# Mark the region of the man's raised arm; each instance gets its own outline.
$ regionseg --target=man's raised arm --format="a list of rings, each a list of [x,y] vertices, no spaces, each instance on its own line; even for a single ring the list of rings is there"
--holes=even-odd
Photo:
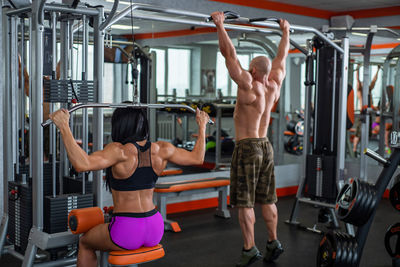
[[[269,78],[269,79],[273,81],[277,84],[278,88],[279,91],[286,74],[286,58],[287,58],[290,45],[289,36],[290,25],[287,20],[280,19],[280,26],[282,31],[282,35],[280,43],[278,48],[278,52],[276,56],[272,62],[271,72]]]
[[[223,12],[215,12],[211,14],[211,15],[216,26],[217,31],[219,40],[219,47],[221,52],[225,59],[225,62],[231,78],[238,84],[239,88],[246,89],[251,89],[251,75],[247,71],[243,70],[237,58],[235,48],[225,29],[223,24],[225,19]]]

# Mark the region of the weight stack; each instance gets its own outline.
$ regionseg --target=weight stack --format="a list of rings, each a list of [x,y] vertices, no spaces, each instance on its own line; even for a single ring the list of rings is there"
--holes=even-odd
[[[32,225],[32,194],[31,187],[27,184],[23,184],[16,182],[12,181],[8,182],[9,196],[8,210],[9,214],[9,218],[8,233],[10,242],[15,245],[15,250],[20,253],[24,255],[28,243],[29,233],[31,229]],[[11,194],[12,190],[16,194]]]
[[[44,200],[44,231],[51,234],[54,233],[63,232],[68,230],[68,215],[71,210],[74,209],[84,208],[93,206],[93,194],[65,194],[63,195],[59,195],[55,197],[50,196],[46,196]]]
[[[43,192],[44,196],[51,195],[52,195],[53,191],[52,167],[52,163],[44,163],[43,166]],[[19,169],[20,174],[26,174],[28,178],[29,174],[29,165],[20,165],[19,167],[20,171]],[[58,177],[59,173],[59,164],[57,161],[56,166],[56,177]],[[57,178],[56,181],[56,195],[59,191],[59,182]],[[32,181],[33,180],[29,177],[27,180],[31,187]],[[22,182],[20,176],[16,176],[16,181]]]
[[[63,180],[63,190],[65,194],[82,193],[82,177],[73,177],[65,176]],[[87,179],[85,179],[85,193],[91,194],[93,193],[92,182]]]
[[[316,155],[307,155],[306,171],[307,177],[308,194],[314,198],[326,200],[333,203],[335,202],[337,194],[336,177],[335,172],[336,160],[336,156]]]

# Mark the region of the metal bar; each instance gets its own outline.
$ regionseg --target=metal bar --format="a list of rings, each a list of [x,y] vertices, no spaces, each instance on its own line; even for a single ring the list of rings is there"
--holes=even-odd
[[[53,124],[49,129],[50,133],[50,152],[51,156],[52,172],[52,197],[56,197],[56,161],[56,128]],[[52,12],[51,14],[52,40],[52,79],[57,79],[57,47],[56,43],[57,39],[57,16],[55,12]],[[50,103],[50,113],[54,112],[55,108],[54,103]]]
[[[24,256],[23,255],[16,251],[15,251],[14,247],[10,245],[10,246],[4,248],[3,253],[4,254],[9,254],[22,261],[24,260]]]
[[[99,11],[94,9],[80,8],[82,7],[72,8],[66,7],[65,5],[49,4],[45,4],[44,7],[45,10],[50,11],[66,13],[78,14],[91,16],[95,16],[99,15]]]
[[[108,16],[104,22],[100,25],[100,29],[102,32],[105,28],[104,27],[111,21],[115,14],[117,10],[119,4],[119,0],[115,0],[111,11],[108,15]]]
[[[11,105],[10,82],[10,78],[8,74],[4,75],[5,80],[4,84],[3,101],[3,169],[4,178],[3,184],[4,196],[3,194],[4,208],[4,213],[6,213],[8,208],[8,180],[12,179],[13,175],[13,168],[12,161],[11,157],[6,156],[12,154],[12,147],[8,137],[12,135],[11,122],[9,115],[11,112]],[[9,34],[9,30],[10,26],[8,17],[3,15],[2,20],[2,25],[4,25],[2,35],[2,47],[4,47],[4,60],[5,58],[4,72],[10,68],[10,60],[9,56],[8,51],[10,51]]]
[[[24,35],[25,37],[25,21],[23,17],[21,20],[20,18],[21,32],[20,54],[21,60],[21,65],[20,84],[21,82],[20,89],[21,89],[20,93],[21,109],[20,124],[21,142],[20,140],[21,146],[21,150],[20,155],[24,161],[25,157],[25,136],[24,132],[25,128],[25,79],[24,71],[25,67],[25,41],[23,37]],[[22,163],[25,164],[25,162]],[[19,160],[18,163],[19,165]]]
[[[365,106],[369,106],[370,92],[369,88],[370,84],[370,55],[372,42],[374,35],[373,31],[368,34],[367,40],[365,45],[364,56],[363,82],[362,95],[362,110]],[[365,150],[368,146],[369,138],[369,125],[370,115],[366,110],[364,114],[365,121],[362,121],[361,132],[361,143],[360,141],[361,148],[361,152]],[[365,153],[360,153],[360,179],[367,180],[366,174],[367,170],[367,159]]]
[[[347,27],[330,27],[327,29],[334,31],[351,31],[349,32],[356,31],[386,31],[391,33],[396,36],[399,36],[400,34],[393,30],[389,28],[383,27],[374,27],[376,28],[368,27],[353,27],[350,29],[345,28]]]
[[[32,145],[32,151],[30,151],[30,155],[33,159],[32,187],[33,203],[33,226],[41,230],[43,226],[43,130],[40,126],[40,121],[42,120],[43,108],[43,47],[43,33],[44,29],[43,25],[39,25],[38,20],[39,13],[34,11],[38,9],[37,3],[33,5],[32,20],[31,52],[30,56],[35,64],[32,64],[32,72],[30,76],[32,77],[32,95],[30,95],[31,101],[32,117],[29,119],[32,120],[32,128],[30,129],[32,133],[32,138],[34,141]]]
[[[388,73],[390,66],[390,60],[386,59],[383,65],[382,81],[381,94],[380,117],[380,125],[386,125],[386,122],[387,118],[384,113],[389,112],[391,111],[389,106],[389,109],[386,108],[388,102],[390,103],[387,98],[387,95],[386,88],[388,84]],[[380,127],[379,132],[379,148],[378,153],[382,155],[385,153],[385,133],[386,127]]]
[[[397,59],[395,71],[394,83],[393,102],[393,130],[400,130],[400,87],[399,89],[400,83],[400,60],[398,59]],[[381,123],[381,127],[385,127]]]
[[[313,33],[326,42],[342,54],[344,53],[344,50],[321,32],[318,30],[314,28],[306,26],[294,25],[290,25],[290,29],[298,31],[308,32]],[[264,26],[269,27],[275,29],[280,29],[280,27],[278,23],[272,22],[264,21],[266,22],[254,22],[250,23],[253,25]]]
[[[32,138],[32,131],[29,131],[29,177],[32,178],[33,172],[33,157],[31,156],[33,143]],[[29,115],[28,113],[29,118],[32,118],[32,90],[32,82],[33,80],[32,75],[29,75],[29,86],[28,90],[29,102],[28,100],[29,106]],[[33,22],[32,15],[29,19],[29,49],[31,52],[32,42],[32,28]],[[29,59],[29,74],[32,74],[32,56],[30,56]],[[29,120],[29,129],[32,129],[32,120]]]
[[[9,11],[5,12],[5,15],[10,16],[14,16],[16,15],[28,13],[32,11],[32,9],[29,5],[29,7],[25,7],[18,9],[13,9]]]
[[[104,32],[100,30],[100,26],[102,21],[104,12],[103,8],[98,8],[99,15],[94,18],[93,29],[94,27],[94,74],[95,94],[95,98],[97,102],[102,102],[103,98],[103,76],[104,54]],[[99,109],[95,109],[93,112],[93,151],[99,150],[103,150],[103,112]],[[94,171],[93,174],[93,191],[95,195],[95,205],[101,206],[103,201],[102,196],[102,171]]]
[[[180,18],[167,17],[155,15],[151,15],[145,14],[147,15],[139,14],[134,14],[133,17],[135,18],[147,20],[167,22],[185,24],[189,25],[207,27],[211,27],[215,28],[216,27],[214,23],[210,23],[206,22]],[[240,25],[226,24],[224,25],[225,29],[235,30],[245,32],[261,33],[266,34],[270,34],[275,32],[275,30],[255,27]]]
[[[339,181],[344,180],[345,169],[346,135],[347,106],[348,75],[349,53],[349,37],[342,38],[342,45],[344,52],[342,56],[342,76],[339,94],[339,106],[337,138],[337,148],[336,171],[336,184],[338,185]]]
[[[217,108],[216,121],[216,139],[215,158],[215,168],[218,169],[221,161],[221,150],[222,152],[221,143],[221,138],[220,140],[221,135],[222,119],[221,120],[222,115],[222,111],[220,107],[215,107]]]
[[[62,21],[60,24],[60,52],[61,50],[60,57],[60,75],[61,79],[66,80],[68,77],[68,50],[67,52],[68,46],[68,27],[69,21]],[[60,189],[58,193],[63,194],[63,178],[66,174],[65,169],[67,153],[63,144],[62,138],[60,138],[60,156],[59,165],[60,163],[59,170],[59,185]],[[61,107],[66,108],[66,104],[62,104]]]
[[[6,75],[4,75],[7,65],[6,66],[7,60],[3,57],[4,53],[7,53],[6,46],[7,48],[6,39],[8,28],[7,17],[4,15],[8,8],[4,8],[0,13],[0,20],[2,24],[0,28],[0,38],[1,36],[0,45],[0,86],[1,90],[0,97],[0,102],[3,106],[0,112],[1,124],[0,128],[3,134],[3,138],[6,139],[5,132],[6,134],[5,124],[5,120],[7,113],[4,113],[6,104],[5,101],[6,81],[3,79],[7,80]],[[2,183],[3,188],[0,187],[3,191],[3,200],[2,207],[0,207],[0,213],[2,216],[0,227],[0,257],[5,243],[8,227],[8,223],[9,219],[8,214],[8,181],[9,177],[7,174],[8,170],[6,160],[6,144],[0,141],[0,145],[4,148],[0,152],[0,157],[3,158],[3,171],[0,175],[2,179],[3,185]]]
[[[84,14],[82,18],[83,29],[82,52],[82,80],[87,80],[88,66],[88,49],[89,33],[89,29],[88,20]],[[89,133],[88,126],[88,113],[87,109],[84,109],[82,113],[82,147],[85,152],[88,153],[88,131]],[[85,194],[86,190],[86,178],[89,178],[85,172],[82,177],[82,194]]]
[[[173,17],[169,22],[173,22],[196,25],[202,26],[215,27],[214,23],[206,22],[205,21],[209,16],[209,14],[202,14],[197,12],[193,12],[181,10],[172,9],[136,3],[126,8],[111,19],[108,24],[105,23],[101,25],[101,31],[111,26],[127,15],[135,10],[149,11],[153,12],[157,12],[165,14],[172,14],[174,15],[191,17],[203,19],[204,21],[197,21],[193,20],[189,23],[181,22],[178,18],[175,22]],[[291,25],[291,30],[296,30],[314,33],[324,40],[340,52],[343,53],[342,49],[328,38],[322,33],[316,29],[311,27],[295,25]],[[264,22],[249,22],[254,25],[265,26],[272,28],[280,30],[280,25],[275,22],[270,22],[266,21]],[[240,25],[225,24],[225,29],[233,29],[240,30]],[[248,22],[250,20],[247,18],[242,18],[241,17],[242,21]],[[259,32],[261,28],[253,28],[255,32]],[[243,25],[242,31],[249,27]],[[299,49],[304,53],[305,53],[302,49],[297,47]],[[134,17],[139,17],[135,13]],[[232,25],[235,28],[231,28]],[[167,19],[169,17],[164,17]]]
[[[384,165],[387,165],[389,162],[387,160],[377,153],[367,148],[364,152],[365,154],[375,160]]]
[[[298,201],[303,203],[312,204],[310,205],[315,205],[323,207],[331,208],[335,209],[335,204],[331,204],[323,202],[313,200],[306,198],[299,198]]]
[[[135,108],[139,109],[142,108],[163,109],[167,108],[180,109],[185,109],[192,113],[196,113],[196,110],[189,106],[181,104],[167,104],[137,103],[120,103],[116,104],[110,103],[89,103],[85,104],[78,104],[69,109],[68,112],[71,113],[77,110],[87,108]],[[46,122],[40,123],[43,127],[47,126],[53,122],[49,118]],[[209,124],[213,124],[213,122],[210,118],[209,123]],[[228,105],[231,106],[233,105]]]
[[[12,158],[13,164],[16,168],[15,174],[19,174],[18,157],[19,153],[18,152],[18,114],[19,99],[18,94],[18,68],[17,64],[18,60],[18,37],[17,18],[13,16],[9,18],[10,20],[10,33],[9,38],[10,46],[10,50],[6,51],[8,52],[10,57],[9,69],[10,81],[10,86],[8,89],[12,91],[10,92],[11,98],[11,114],[6,114],[6,116],[11,116],[12,135],[7,137],[10,139],[7,141],[12,143],[12,150],[11,154],[6,155]]]
[[[335,49],[334,52],[333,64],[332,85],[332,102],[331,121],[331,151],[334,151],[334,147],[335,127],[335,123],[336,121],[335,116],[337,111],[335,110],[336,96],[336,86],[337,60],[337,52]],[[342,88],[342,90],[347,91],[347,86],[346,88]],[[341,107],[342,106],[338,107],[341,108]]]

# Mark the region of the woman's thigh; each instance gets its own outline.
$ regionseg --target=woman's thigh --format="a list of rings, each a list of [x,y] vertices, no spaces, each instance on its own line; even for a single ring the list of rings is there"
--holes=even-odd
[[[81,238],[80,242],[87,247],[94,250],[110,251],[111,250],[123,250],[117,246],[111,241],[109,233],[108,226],[110,224],[106,223],[108,224],[101,224],[94,227],[84,234]]]

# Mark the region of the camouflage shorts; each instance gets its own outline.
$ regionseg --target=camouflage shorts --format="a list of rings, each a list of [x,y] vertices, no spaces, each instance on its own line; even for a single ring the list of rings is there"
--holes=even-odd
[[[250,138],[246,139],[243,139],[237,142],[232,156],[231,170],[230,193],[230,203],[235,206],[242,207],[254,207],[254,203],[267,204],[272,204],[277,202],[275,183],[273,155],[273,148],[267,138]]]

